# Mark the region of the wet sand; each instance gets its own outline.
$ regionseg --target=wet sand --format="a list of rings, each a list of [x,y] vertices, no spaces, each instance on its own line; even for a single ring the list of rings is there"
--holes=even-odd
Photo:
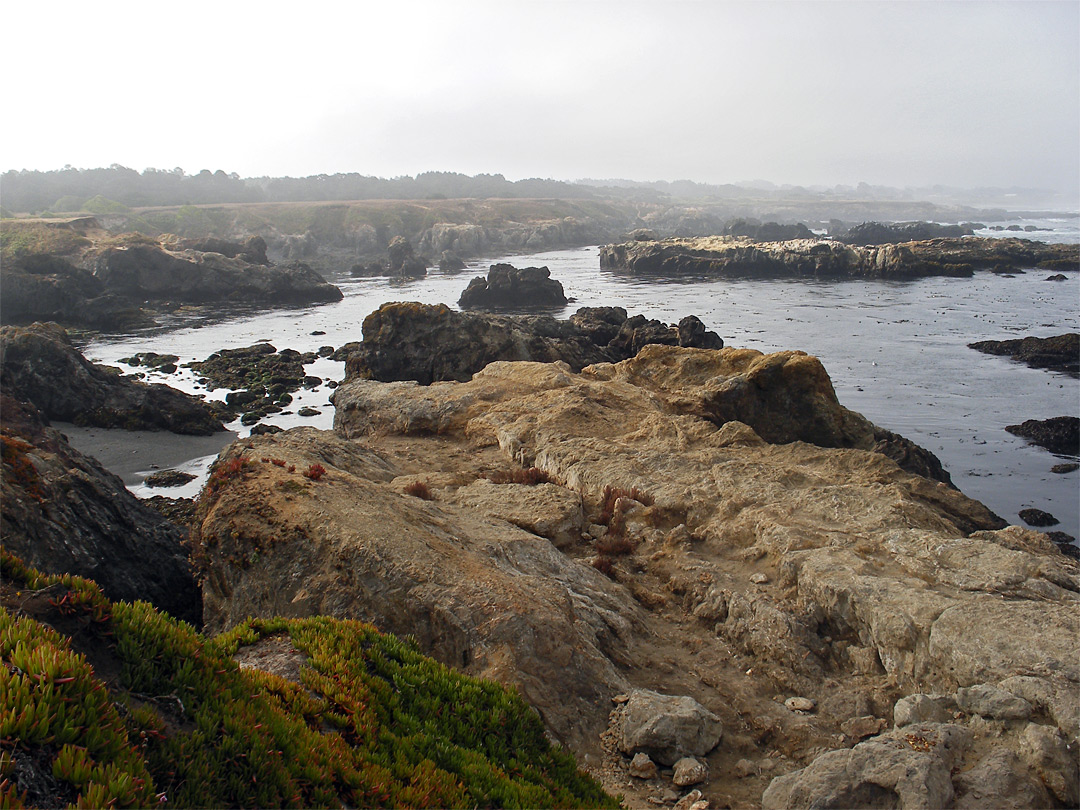
[[[95,457],[103,466],[121,478],[128,487],[141,485],[146,474],[159,469],[167,469],[184,464],[197,457],[216,454],[239,436],[233,431],[223,431],[207,436],[185,436],[163,431],[132,431],[91,427],[80,427],[70,423],[54,422],[52,426],[67,436],[70,444],[82,453]]]

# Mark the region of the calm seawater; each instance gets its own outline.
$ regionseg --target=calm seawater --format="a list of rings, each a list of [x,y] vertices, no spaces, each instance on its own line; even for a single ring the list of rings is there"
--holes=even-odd
[[[83,349],[90,359],[135,371],[117,361],[142,350],[180,355],[180,363],[204,359],[217,349],[243,347],[265,338],[277,347],[305,352],[361,339],[361,320],[385,301],[455,304],[467,282],[497,260],[520,266],[547,266],[574,302],[555,317],[568,317],[579,306],[618,305],[633,313],[671,323],[693,313],[732,346],[769,351],[799,349],[819,357],[830,375],[840,402],[879,425],[907,437],[937,454],[961,491],[980,500],[1011,523],[1023,525],[1016,513],[1027,506],[1050,512],[1062,522],[1055,528],[1080,537],[1080,472],[1053,474],[1051,466],[1074,458],[1055,456],[1004,431],[1005,426],[1026,420],[1080,414],[1080,381],[1063,374],[1040,370],[966,348],[972,341],[1080,331],[1080,276],[1070,272],[1066,281],[1046,281],[1049,272],[1034,270],[1010,278],[980,271],[971,279],[933,278],[903,282],[859,281],[641,280],[600,271],[596,246],[476,262],[465,271],[401,283],[380,279],[338,279],[346,298],[337,304],[270,312],[236,311],[172,316],[159,328],[126,335],[99,337]],[[286,428],[304,424],[329,429],[333,415],[327,386],[296,394],[291,411],[310,404],[322,413],[307,419],[290,412],[264,420]],[[227,390],[200,390],[190,369],[171,375],[151,374],[147,379],[222,400]],[[1021,234],[1046,241],[1080,241],[1076,220],[1035,223],[1056,228],[1053,233]],[[326,380],[342,378],[344,364],[322,359],[305,370]],[[198,480],[184,488],[167,490],[133,486],[136,495],[193,496],[202,483]],[[202,475],[214,457],[203,457],[180,467]],[[244,435],[249,431],[237,422],[228,427]]]

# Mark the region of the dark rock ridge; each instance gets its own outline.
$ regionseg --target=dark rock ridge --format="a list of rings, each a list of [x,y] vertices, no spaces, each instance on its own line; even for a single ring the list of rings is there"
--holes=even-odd
[[[548,267],[536,267],[516,268],[508,264],[495,264],[490,267],[487,277],[475,277],[461,295],[457,304],[465,309],[531,308],[562,307],[568,303],[561,283],[551,278]]]
[[[762,223],[756,220],[739,218],[728,223],[723,228],[723,235],[728,236],[748,237],[756,241],[766,242],[777,241],[786,241],[796,239],[812,239],[816,238],[815,234],[802,223],[794,224],[781,224],[773,221]]]
[[[953,238],[973,235],[974,231],[970,224],[946,225],[930,222],[913,222],[884,224],[879,222],[865,222],[849,229],[843,234],[829,234],[846,244],[867,246],[927,240],[944,237]]]
[[[4,294],[0,302],[0,315],[6,323],[47,320],[102,329],[128,328],[153,323],[151,315],[145,308],[168,308],[181,305],[226,302],[259,305],[297,305],[341,301],[342,293],[305,264],[269,265],[262,237],[252,237],[242,244],[216,238],[165,244],[140,234],[108,236],[93,219],[82,222],[76,246],[62,253],[5,251],[1,271]]]
[[[415,380],[425,385],[442,380],[465,381],[488,364],[497,360],[554,362],[563,360],[575,370],[597,362],[616,362],[636,354],[640,347],[651,343],[714,349],[723,347],[723,341],[692,315],[675,327],[639,316],[628,318],[624,308],[581,308],[567,322],[542,315],[516,316],[457,312],[444,305],[409,303],[387,303],[364,319],[362,343],[341,349],[346,362],[346,378],[359,377],[384,381]]]
[[[1004,429],[1013,434],[1025,438],[1055,454],[1080,455],[1080,418],[1073,416],[1061,416],[1043,420],[1027,420],[1020,424],[1008,426]]]
[[[129,601],[142,600],[196,625],[201,625],[201,596],[183,545],[187,533],[139,501],[125,487],[121,479],[105,470],[96,460],[72,448],[61,433],[45,425],[42,416],[31,406],[15,399],[8,388],[0,396],[0,435],[3,474],[0,478],[0,527],[4,548],[45,573],[70,573],[94,579],[110,598]]]
[[[168,251],[154,245],[134,244],[129,246],[105,248],[93,263],[94,276],[102,282],[106,290],[130,299],[187,304],[201,304],[223,302],[262,304],[298,304],[327,303],[342,300],[342,293],[305,264],[297,262],[284,266],[270,266],[250,263],[239,257],[232,258],[216,252]]]
[[[709,237],[697,239],[669,239],[657,242],[637,241],[600,247],[601,269],[646,276],[660,276],[858,278],[902,279],[929,276],[970,276],[977,269],[1009,269],[1038,266],[1066,270],[1080,269],[1080,248],[1074,245],[1052,245],[1028,240],[987,238],[937,239],[869,247],[853,246],[826,239],[805,239],[782,242],[759,242],[737,237]]]
[[[74,348],[65,330],[54,323],[39,323],[26,327],[0,327],[0,383],[5,393],[31,403],[51,419],[101,427],[135,430],[167,430],[179,434],[208,435],[224,428],[207,405],[194,397],[161,384],[150,385],[122,376],[117,369],[92,363]]]
[[[1074,376],[1080,375],[1080,333],[1067,333],[1047,338],[1041,338],[1030,336],[1019,339],[1001,340],[986,340],[968,344],[969,347],[988,354],[1007,356],[1016,361],[1023,362],[1034,368],[1043,368],[1067,373]]]

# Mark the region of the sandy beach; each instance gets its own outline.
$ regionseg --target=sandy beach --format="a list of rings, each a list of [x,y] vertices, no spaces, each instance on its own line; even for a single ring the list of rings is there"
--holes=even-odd
[[[54,422],[53,426],[67,437],[71,445],[80,451],[96,458],[109,470],[121,478],[129,488],[141,485],[145,476],[155,471],[184,465],[194,459],[217,454],[223,448],[237,438],[238,434],[231,431],[223,431],[207,436],[185,436],[163,431],[132,431],[91,427],[80,427],[70,423]],[[162,490],[160,494],[173,494],[166,490]]]

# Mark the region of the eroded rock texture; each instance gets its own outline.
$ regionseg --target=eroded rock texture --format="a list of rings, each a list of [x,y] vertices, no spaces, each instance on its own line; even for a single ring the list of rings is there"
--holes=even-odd
[[[193,540],[204,582],[205,618],[211,629],[224,629],[250,616],[331,614],[372,620],[385,629],[416,635],[425,650],[461,668],[517,685],[555,734],[586,759],[625,774],[630,758],[605,730],[614,697],[633,687],[694,700],[719,720],[724,738],[710,753],[698,753],[712,776],[701,789],[707,798],[757,805],[773,777],[773,805],[820,806],[879,799],[900,806],[916,794],[971,805],[1012,785],[1037,798],[1068,783],[1054,741],[1077,741],[1079,568],[1040,533],[1010,526],[947,484],[904,470],[877,447],[875,426],[838,405],[819,362],[803,354],[649,346],[632,360],[574,370],[564,363],[495,362],[463,382],[415,383],[349,379],[335,392],[335,435],[304,428],[238,442],[224,454],[199,510]],[[876,735],[891,724],[899,697],[942,694],[938,727]],[[524,498],[519,489],[535,467],[563,495]],[[812,773],[827,773],[835,803],[821,804]],[[651,788],[614,783],[644,804]],[[896,764],[878,767],[878,748],[898,751]],[[567,541],[580,499],[582,534]],[[968,780],[970,772],[996,774],[993,780]]]

